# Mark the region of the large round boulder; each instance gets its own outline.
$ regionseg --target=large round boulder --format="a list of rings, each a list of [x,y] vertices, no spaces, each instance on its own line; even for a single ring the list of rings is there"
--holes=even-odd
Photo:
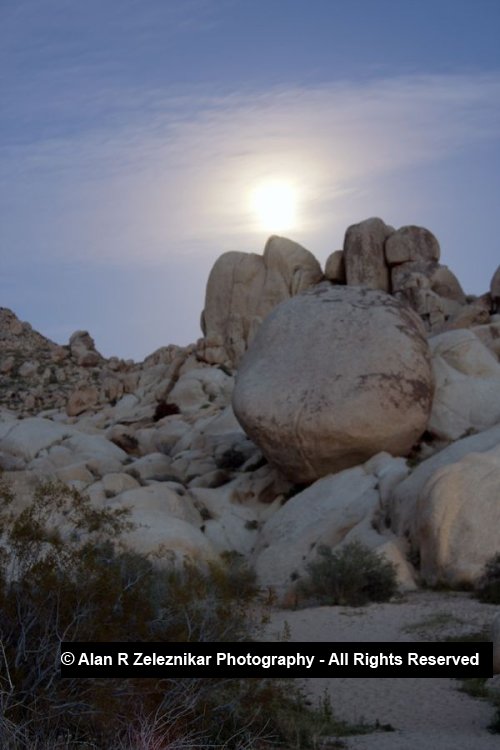
[[[243,428],[272,464],[297,483],[309,483],[325,475],[362,463],[375,454],[384,450],[393,455],[406,455],[426,428],[433,396],[433,381],[428,347],[422,325],[417,316],[388,294],[360,287],[338,287],[325,282],[312,289],[280,304],[264,321],[240,365],[233,396],[234,411]]]

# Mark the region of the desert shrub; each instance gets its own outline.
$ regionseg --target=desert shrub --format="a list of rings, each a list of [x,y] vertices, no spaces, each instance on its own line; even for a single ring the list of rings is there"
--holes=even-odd
[[[485,565],[482,574],[476,585],[476,595],[478,599],[484,602],[498,604],[500,603],[500,553],[496,553]]]
[[[123,549],[119,536],[131,526],[124,510],[95,509],[87,497],[60,484],[48,483],[39,486],[23,511],[16,515],[11,511],[13,496],[7,485],[0,485],[0,746],[4,750],[134,750],[178,750],[190,747],[249,750],[280,742],[290,747],[308,747],[306,740],[296,741],[299,722],[306,714],[304,699],[291,682],[269,679],[184,678],[180,679],[59,679],[60,641],[122,641],[213,642],[250,640],[249,610],[257,592],[254,578],[239,556],[229,555],[221,563],[199,568],[192,565],[159,567],[152,559]]]
[[[495,690],[487,686],[487,677],[481,677],[479,678],[467,678],[460,680],[460,684],[459,690],[475,698],[487,700],[491,703],[495,710],[492,721],[487,728],[492,734],[500,734],[500,694]],[[488,641],[488,636],[483,633],[481,638],[476,638],[476,640]]]
[[[304,598],[306,603],[314,603],[324,605],[336,605],[361,606],[370,601],[387,601],[398,591],[395,566],[367,547],[358,542],[352,542],[336,550],[323,546],[319,548],[317,558],[308,564],[306,570],[306,578],[298,583],[298,596]]]

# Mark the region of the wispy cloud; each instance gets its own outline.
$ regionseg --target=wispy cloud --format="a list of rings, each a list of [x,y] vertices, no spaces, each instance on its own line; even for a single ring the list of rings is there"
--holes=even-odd
[[[106,89],[97,89],[87,111],[88,127],[28,143],[11,143],[0,152],[5,181],[2,191],[8,213],[2,220],[10,241],[21,254],[34,252],[33,244],[51,256],[139,262],[154,261],[168,253],[200,252],[208,246],[226,249],[237,244],[250,244],[258,234],[247,200],[249,190],[261,179],[278,176],[296,182],[302,197],[302,231],[317,232],[331,220],[332,208],[337,200],[351,201],[378,178],[419,164],[436,162],[481,141],[500,137],[500,74],[419,76],[317,86],[312,88],[284,87],[263,92],[247,91],[212,95],[195,88],[186,92],[121,91],[108,122],[93,118],[108,95]],[[28,202],[31,220],[28,226],[21,218]]]

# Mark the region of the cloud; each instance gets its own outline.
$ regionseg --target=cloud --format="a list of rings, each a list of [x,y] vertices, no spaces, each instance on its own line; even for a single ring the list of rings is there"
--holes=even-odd
[[[299,187],[302,198],[302,232],[318,233],[332,221],[332,205],[347,204],[375,182],[412,167],[448,159],[479,142],[496,140],[500,131],[500,73],[485,74],[431,75],[326,84],[313,87],[281,87],[267,91],[207,92],[194,87],[183,92],[96,89],[87,103],[84,128],[65,132],[62,121],[60,135],[12,143],[0,151],[4,183],[2,191],[7,213],[3,220],[8,239],[20,254],[38,251],[55,258],[85,258],[100,262],[154,263],[167,254],[200,254],[210,248],[250,247],[259,233],[248,206],[248,194],[255,184],[269,176],[288,179]],[[107,100],[106,118],[99,118]]]

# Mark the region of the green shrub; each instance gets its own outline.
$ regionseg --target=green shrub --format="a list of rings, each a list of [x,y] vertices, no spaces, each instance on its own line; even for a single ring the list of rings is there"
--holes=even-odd
[[[500,553],[498,553],[488,561],[484,567],[483,572],[476,585],[476,595],[478,599],[484,602],[498,604],[500,603]]]
[[[306,569],[307,577],[298,584],[298,596],[304,598],[306,604],[361,606],[370,601],[387,601],[398,591],[395,566],[367,547],[358,542],[352,542],[335,551],[325,545],[319,548],[317,558],[308,564]]]

